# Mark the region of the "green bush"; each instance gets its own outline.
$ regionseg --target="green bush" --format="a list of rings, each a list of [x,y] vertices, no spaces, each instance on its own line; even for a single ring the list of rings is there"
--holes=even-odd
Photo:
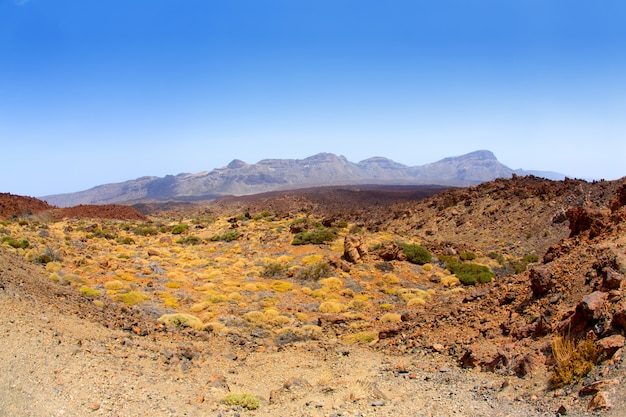
[[[460,254],[460,259],[464,261],[473,260],[474,260],[478,257],[477,256],[474,252],[468,251],[466,251]]]
[[[171,231],[172,234],[181,234],[188,230],[189,226],[185,224],[178,224],[174,226],[173,227]]]
[[[332,241],[336,238],[336,233],[331,229],[322,227],[309,232],[300,232],[294,235],[292,242],[292,245],[317,244],[321,244],[325,242]]]
[[[430,262],[432,259],[432,254],[425,248],[419,245],[402,243],[400,245],[409,262],[420,265],[423,265]]]
[[[233,230],[220,235],[218,234],[211,237],[210,240],[214,242],[219,241],[230,242],[239,239],[241,235],[238,231],[234,230]]]
[[[475,285],[479,283],[483,284],[491,281],[495,275],[487,266],[462,262],[454,257],[453,260],[446,261],[446,268],[451,272],[456,275],[460,282],[464,285]]]
[[[527,254],[523,256],[522,261],[527,264],[531,263],[535,263],[539,261],[539,256],[535,254]]]
[[[148,236],[152,235],[153,236],[158,234],[158,230],[155,228],[151,226],[145,225],[140,225],[135,228],[133,232],[137,235],[140,236]]]
[[[182,244],[185,245],[197,245],[201,243],[202,243],[202,239],[196,236],[192,235],[191,236],[187,236],[183,238],[177,240],[176,243]]]
[[[5,236],[2,238],[2,242],[5,243],[14,248],[20,248],[24,249],[28,247],[29,243],[27,239],[23,239],[19,240],[9,236]]]

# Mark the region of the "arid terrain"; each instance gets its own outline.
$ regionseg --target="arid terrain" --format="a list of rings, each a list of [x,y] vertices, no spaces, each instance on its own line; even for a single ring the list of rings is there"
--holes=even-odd
[[[516,176],[467,188],[350,186],[278,192],[206,202],[54,208],[36,199],[0,194],[0,312],[0,416],[200,416],[454,416],[626,415],[624,333],[626,326],[626,184],[622,181],[556,181]]]

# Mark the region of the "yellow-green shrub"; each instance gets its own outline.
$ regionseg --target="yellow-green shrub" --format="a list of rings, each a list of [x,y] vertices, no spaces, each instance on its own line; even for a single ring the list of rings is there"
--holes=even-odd
[[[200,319],[195,316],[189,314],[179,313],[175,313],[173,314],[166,314],[161,316],[157,321],[159,322],[177,327],[188,327],[193,328],[197,330],[201,330],[205,327]]]
[[[319,311],[323,313],[340,313],[346,311],[347,307],[344,305],[338,302],[332,301],[327,301],[322,303],[321,303],[319,307]]]
[[[393,313],[386,313],[380,318],[380,322],[383,323],[396,323],[401,322],[401,314]]]

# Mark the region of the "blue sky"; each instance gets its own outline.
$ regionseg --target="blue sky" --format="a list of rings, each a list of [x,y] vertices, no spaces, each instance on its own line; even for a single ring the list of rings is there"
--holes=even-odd
[[[3,172],[0,178],[0,192],[37,196],[76,191],[144,176],[206,171],[226,165],[235,158],[251,163],[267,158],[304,158],[319,152],[337,153],[355,162],[374,156],[384,156],[407,165],[419,165],[481,149],[489,149],[508,167],[558,171],[573,177],[615,179],[626,175],[626,8],[624,0],[579,1],[575,0],[378,1],[358,0],[0,0],[0,138]]]

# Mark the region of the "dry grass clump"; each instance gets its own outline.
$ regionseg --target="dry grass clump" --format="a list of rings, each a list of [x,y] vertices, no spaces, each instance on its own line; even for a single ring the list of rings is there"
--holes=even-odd
[[[411,289],[405,288],[398,290],[398,296],[403,302],[407,302],[412,299],[416,298],[420,298],[424,300],[427,300],[431,298],[431,294],[428,292],[420,289],[414,288]]]
[[[601,350],[595,343],[593,336],[588,335],[586,339],[576,342],[570,338],[560,337],[555,338],[552,344],[552,352],[557,364],[552,376],[550,382],[552,388],[558,388],[579,380],[585,375],[592,370],[595,365],[600,362],[602,354]]]
[[[193,328],[197,330],[203,330],[205,326],[200,319],[195,316],[189,314],[179,313],[175,313],[171,314],[165,314],[156,321],[176,327],[188,327]]]

